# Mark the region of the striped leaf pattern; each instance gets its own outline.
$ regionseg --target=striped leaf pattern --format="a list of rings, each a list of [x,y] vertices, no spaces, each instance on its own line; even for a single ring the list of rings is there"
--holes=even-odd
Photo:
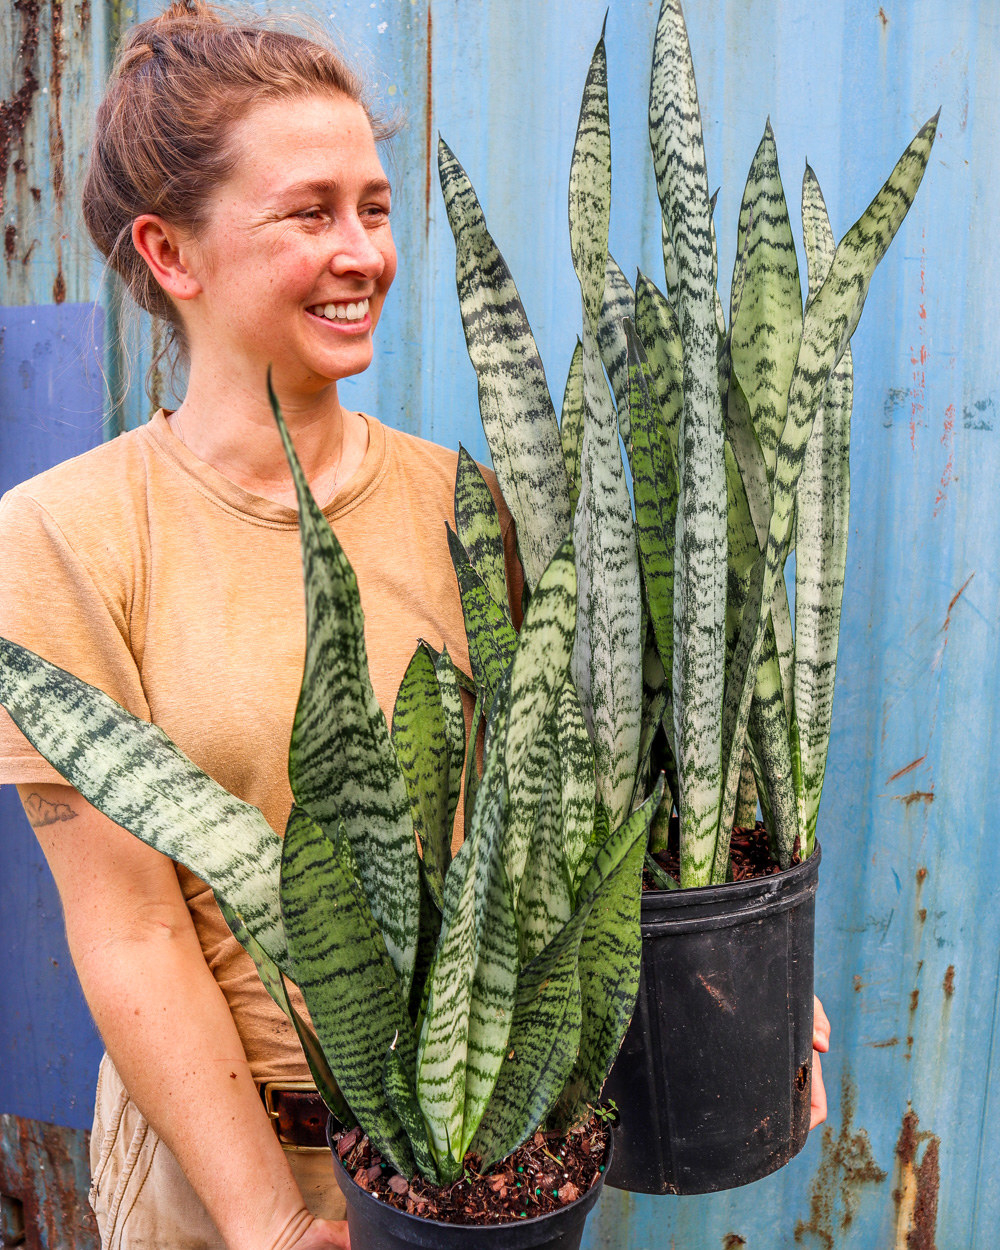
[[[439,910],[443,909],[443,883],[450,859],[451,835],[449,812],[451,796],[451,752],[447,725],[434,661],[424,646],[418,646],[403,676],[394,707],[391,739],[404,779],[409,800],[413,827],[421,846],[425,876],[432,899]]]
[[[479,202],[464,170],[442,139],[439,145],[439,174],[449,221],[456,241],[456,278],[467,347],[478,378],[481,419],[501,488],[516,522],[520,554],[528,587],[534,587],[560,542],[571,527],[569,494],[559,430],[542,363],[510,271],[488,231]]]
[[[377,1149],[399,1171],[412,1176],[414,1162],[408,1138],[397,1117],[387,1107],[381,1079],[384,1057],[396,1038],[401,1060],[411,1071],[415,1060],[415,1046],[403,988],[361,885],[349,838],[342,828],[335,842],[301,809],[293,808],[284,839],[281,872],[281,903],[296,980],[303,993],[314,1026],[339,1087]]]
[[[685,887],[709,883],[719,821],[722,744],[719,710],[722,704],[725,642],[726,561],[725,468],[723,452],[723,423],[717,372],[717,333],[710,208],[700,116],[691,55],[679,0],[663,0],[655,37],[649,108],[650,136],[658,192],[665,217],[672,225],[672,249],[678,272],[676,303],[684,351],[684,400],[679,459],[681,489],[675,551],[675,645],[672,683],[681,796],[681,874]]]
[[[803,334],[789,392],[788,417],[777,451],[772,513],[766,549],[759,567],[755,567],[748,601],[756,604],[756,628],[751,608],[735,652],[731,680],[727,684],[724,718],[736,727],[730,739],[740,750],[725,761],[725,780],[720,821],[720,839],[734,811],[742,751],[743,728],[748,717],[765,622],[790,535],[795,492],[816,413],[831,372],[840,359],[859,320],[873,273],[902,223],[922,179],[936,132],[937,116],[922,127],[867,210],[838,244],[828,275],[806,309]],[[717,858],[716,876],[725,868]]]
[[[459,673],[445,648],[435,659],[434,663],[444,718],[448,755],[448,773],[449,787],[447,827],[450,839],[454,827],[458,804],[462,791],[462,777],[466,751],[466,728]],[[475,716],[472,723],[472,740],[474,744],[479,720]],[[450,863],[450,845],[447,857]]]
[[[587,1102],[595,1102],[619,1050],[632,1015],[638,990],[642,940],[640,928],[641,872],[652,818],[661,802],[665,786],[661,776],[647,801],[612,835],[603,842],[579,888],[580,912],[590,906],[581,939],[579,957],[582,1022],[579,1053],[562,1095],[557,1120],[565,1125],[578,1119]]]
[[[494,722],[468,838],[454,859],[445,884],[445,911],[419,1043],[415,1087],[442,1182],[447,1184],[461,1174],[462,1159],[491,1094],[502,1062],[514,1004],[518,966],[515,917],[501,854],[501,836],[508,805],[502,754],[509,696],[509,678],[504,681],[491,718]]]
[[[574,520],[574,539],[577,555],[578,585],[577,631],[573,659],[573,676],[595,748],[599,796],[616,824],[627,816],[637,761],[641,711],[641,665],[642,645],[639,563],[631,504],[626,485],[614,413],[589,324],[584,322],[584,369],[587,410],[583,444],[581,490]]]
[[[466,551],[449,526],[447,533],[450,552],[458,581],[472,669],[477,692],[482,694],[483,707],[491,706],[503,675],[510,666],[517,644],[517,638],[507,614],[493,598],[483,580],[472,566]]]
[[[632,467],[636,530],[643,575],[643,585],[658,652],[665,670],[672,670],[674,642],[674,547],[679,489],[676,463],[669,433],[651,390],[648,364],[644,370],[644,354],[631,323],[626,320],[625,331],[628,343],[629,404],[632,414]]]
[[[270,997],[292,1023],[300,1042],[313,1080],[327,1107],[344,1127],[352,1127],[356,1121],[354,1115],[337,1085],[315,1032],[293,1006],[281,971],[251,934],[243,919],[224,902],[220,901],[219,906],[225,921],[236,938],[250,956],[257,970],[263,985]]]
[[[383,1068],[383,1086],[389,1106],[405,1129],[417,1168],[422,1175],[430,1179],[436,1177],[436,1164],[427,1139],[426,1126],[413,1087],[411,1076],[395,1044],[387,1052]]]
[[[644,350],[653,378],[653,392],[676,459],[678,452],[680,428],[684,401],[683,348],[679,324],[676,315],[664,296],[641,272],[636,283],[635,316],[635,329]]]
[[[608,106],[606,53],[603,33],[595,49],[586,79],[571,163],[569,183],[569,230],[573,264],[581,287],[585,316],[596,333],[601,320],[608,252],[607,245],[610,220],[611,178],[611,148]]]
[[[194,764],[159,728],[130,714],[106,694],[13,642],[0,638],[0,701],[32,745],[96,808],[150,846],[184,866],[209,883],[218,897],[240,914],[268,956],[286,973],[290,969],[278,899],[281,841],[257,809],[237,799]]]
[[[456,534],[466,552],[472,566],[482,579],[493,600],[509,615],[503,539],[499,519],[491,492],[477,464],[461,444],[455,489]]]
[[[507,722],[504,760],[512,811],[504,841],[504,861],[516,904],[537,812],[548,788],[551,756],[558,752],[552,719],[573,650],[576,609],[577,576],[572,539],[565,539],[537,585],[521,629],[511,671],[510,713]]]
[[[575,880],[586,851],[593,828],[595,812],[595,762],[593,749],[578,696],[571,680],[565,680],[560,692],[555,713],[560,781],[562,848],[571,882]]]
[[[583,391],[583,351],[582,344],[578,338],[571,361],[562,403],[560,433],[568,482],[571,514],[575,512],[580,486],[581,456],[585,409]]]
[[[547,747],[547,770],[541,774],[541,792],[534,812],[533,829],[520,880],[516,893],[519,954],[522,968],[548,945],[571,916],[574,902],[572,882],[563,848],[562,825],[562,803],[559,749],[553,718],[549,717],[535,743]]]
[[[796,492],[796,606],[794,694],[800,785],[800,819],[805,841],[802,854],[812,853],[830,731],[841,605],[847,554],[850,489],[849,450],[853,387],[853,364],[849,345],[829,378],[807,448]],[[834,239],[820,188],[812,170],[807,166],[803,186],[803,216],[810,298],[814,298],[827,275],[834,253]]]
[[[802,296],[793,237],[779,170],[773,133],[769,120],[749,172],[740,213],[737,257],[746,252],[745,268],[740,283],[734,273],[731,351],[733,368],[746,397],[769,476],[773,478],[776,447],[786,418],[788,390],[802,332]]]
[[[419,865],[406,787],[368,671],[363,616],[355,575],[334,532],[313,498],[268,378],[269,397],[296,487],[306,598],[306,651],[302,685],[293,725],[289,755],[289,780],[294,798],[332,838],[343,820],[375,920],[381,930],[406,995],[411,985],[419,925]]]
[[[606,267],[604,297],[598,328],[598,342],[602,361],[610,381],[618,416],[619,431],[627,450],[631,440],[631,428],[628,401],[628,371],[627,348],[623,324],[624,318],[634,318],[635,293],[614,259],[609,252]]]

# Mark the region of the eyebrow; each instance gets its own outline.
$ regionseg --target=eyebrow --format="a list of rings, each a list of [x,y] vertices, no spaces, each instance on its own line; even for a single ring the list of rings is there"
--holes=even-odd
[[[281,198],[293,198],[304,194],[309,195],[321,196],[336,193],[342,185],[333,179],[319,179],[300,182],[284,188],[280,192]],[[369,180],[361,189],[362,196],[387,192],[391,193],[391,185],[387,178]]]

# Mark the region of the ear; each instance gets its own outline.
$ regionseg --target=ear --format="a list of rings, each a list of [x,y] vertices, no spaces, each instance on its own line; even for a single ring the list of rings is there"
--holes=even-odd
[[[137,252],[145,260],[157,282],[167,294],[178,300],[192,299],[201,292],[202,286],[190,266],[193,245],[188,236],[160,217],[152,214],[142,214],[132,224],[132,240]]]

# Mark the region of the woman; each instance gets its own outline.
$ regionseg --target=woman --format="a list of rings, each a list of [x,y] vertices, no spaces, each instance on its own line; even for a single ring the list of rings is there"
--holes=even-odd
[[[130,710],[159,724],[197,763],[282,830],[288,813],[287,749],[302,667],[304,620],[295,495],[264,390],[268,365],[306,473],[359,578],[373,686],[387,715],[417,638],[443,646],[467,669],[467,647],[443,524],[451,515],[456,456],[340,406],[336,383],[370,364],[373,333],[397,265],[390,224],[390,188],[377,155],[381,128],[355,79],[332,49],[264,27],[225,21],[206,6],[178,4],[128,33],[98,117],[83,211],[94,240],[141,306],[165,322],[188,366],[188,387],[178,410],[20,486],[0,503],[0,632],[101,687]],[[295,1035],[269,999],[202,882],[110,823],[61,780],[3,717],[0,723],[0,780],[15,782],[59,886],[73,960],[108,1053],[101,1067],[92,1147],[93,1199],[104,1246],[308,1250],[349,1245],[328,1156],[282,1148],[262,1100],[294,1111],[294,1083],[308,1077]],[[510,517],[498,495],[515,604],[519,588]],[[44,612],[24,586],[45,584]]]

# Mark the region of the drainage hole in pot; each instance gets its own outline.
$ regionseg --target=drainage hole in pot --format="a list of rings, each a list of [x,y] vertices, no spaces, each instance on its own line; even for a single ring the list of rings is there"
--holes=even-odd
[[[798,1068],[795,1079],[796,1088],[800,1091],[804,1090],[809,1078],[809,1068],[808,1064],[803,1064]]]

